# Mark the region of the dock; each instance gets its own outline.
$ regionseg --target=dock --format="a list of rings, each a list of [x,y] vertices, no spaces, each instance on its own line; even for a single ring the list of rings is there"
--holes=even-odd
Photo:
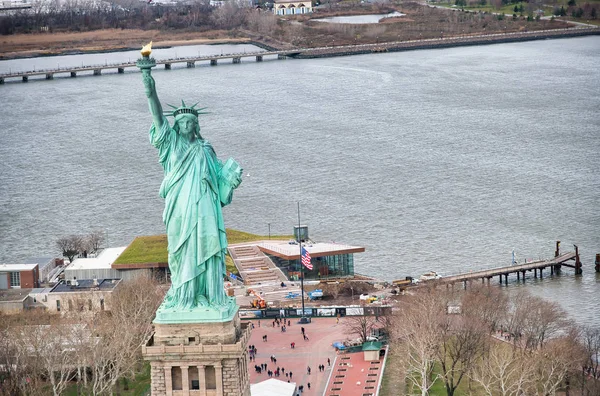
[[[467,282],[471,282],[475,280],[481,279],[482,283],[490,283],[490,279],[498,276],[501,285],[504,279],[504,283],[508,284],[508,276],[511,274],[517,274],[517,280],[523,279],[525,281],[526,273],[533,271],[535,278],[543,278],[543,271],[549,268],[551,274],[559,273],[563,266],[574,268],[576,276],[582,273],[582,265],[579,256],[578,246],[575,246],[575,252],[559,253],[559,246],[560,242],[558,241],[554,259],[547,260],[540,260],[527,263],[489,269],[444,277],[434,281],[438,284],[452,285],[456,283],[463,282],[466,287]]]

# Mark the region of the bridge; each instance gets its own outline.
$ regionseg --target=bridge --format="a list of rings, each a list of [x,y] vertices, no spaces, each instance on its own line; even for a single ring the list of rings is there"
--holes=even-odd
[[[568,37],[600,34],[600,29],[596,27],[579,27],[575,28],[534,31],[456,36],[380,43],[331,46],[268,51],[246,52],[242,53],[198,56],[156,60],[157,65],[164,65],[165,69],[170,70],[172,65],[184,63],[189,68],[195,67],[197,63],[208,62],[211,66],[215,66],[220,62],[228,61],[234,64],[240,64],[242,58],[254,58],[258,63],[268,56],[274,56],[278,59],[285,59],[289,57],[312,58],[398,51],[422,49],[430,49],[469,45],[483,45],[497,43]],[[80,73],[91,72],[95,75],[101,75],[103,70],[111,69],[123,74],[126,68],[136,68],[135,62],[125,62],[108,64],[57,68],[50,69],[12,72],[0,74],[0,85],[9,79],[21,79],[24,83],[34,76],[44,76],[48,80],[53,79],[55,74],[65,74],[75,77]]]
[[[266,51],[249,52],[230,54],[212,55],[156,60],[157,65],[164,65],[165,69],[170,70],[173,64],[180,64],[185,63],[188,68],[194,68],[198,62],[208,62],[212,66],[216,66],[219,61],[224,61],[228,60],[235,64],[241,63],[241,58],[255,58],[257,62],[261,62],[265,56],[275,56],[279,59],[285,59],[289,56],[293,56],[297,55],[302,51],[309,51],[312,49],[292,50]],[[101,75],[103,70],[111,69],[116,71],[120,74],[124,73],[126,68],[136,68],[136,62],[131,62],[113,63],[106,63],[102,65],[92,65],[56,68],[26,71],[12,72],[0,74],[0,84],[3,84],[7,79],[16,78],[20,78],[24,82],[28,82],[29,78],[35,76],[45,76],[45,79],[49,80],[53,79],[56,74],[67,74],[71,77],[76,77],[78,73],[91,72],[95,75]]]

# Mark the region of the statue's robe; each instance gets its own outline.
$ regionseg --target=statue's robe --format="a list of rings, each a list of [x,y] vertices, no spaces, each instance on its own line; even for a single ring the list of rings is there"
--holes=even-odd
[[[154,124],[150,127],[150,142],[159,150],[159,161],[164,170],[164,178],[160,190],[160,196],[165,199],[163,219],[166,226],[168,242],[168,258],[172,284],[165,300],[167,308],[191,309],[197,306],[222,305],[226,300],[223,284],[223,278],[225,274],[225,256],[227,244],[225,228],[221,208],[231,202],[233,188],[224,187],[220,176],[222,167],[210,143],[199,139],[191,142],[181,137],[163,118],[163,127],[158,131]],[[226,192],[219,192],[220,185]]]

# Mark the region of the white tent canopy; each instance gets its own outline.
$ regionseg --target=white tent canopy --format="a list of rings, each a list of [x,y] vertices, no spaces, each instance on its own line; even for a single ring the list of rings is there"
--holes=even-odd
[[[251,396],[295,396],[294,393],[296,390],[296,383],[290,383],[282,381],[277,379],[272,378],[256,384],[251,384]]]

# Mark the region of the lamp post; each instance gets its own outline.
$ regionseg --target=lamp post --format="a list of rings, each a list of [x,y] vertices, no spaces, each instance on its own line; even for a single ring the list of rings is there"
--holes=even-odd
[[[268,223],[268,237],[270,241],[271,237],[270,223]]]

